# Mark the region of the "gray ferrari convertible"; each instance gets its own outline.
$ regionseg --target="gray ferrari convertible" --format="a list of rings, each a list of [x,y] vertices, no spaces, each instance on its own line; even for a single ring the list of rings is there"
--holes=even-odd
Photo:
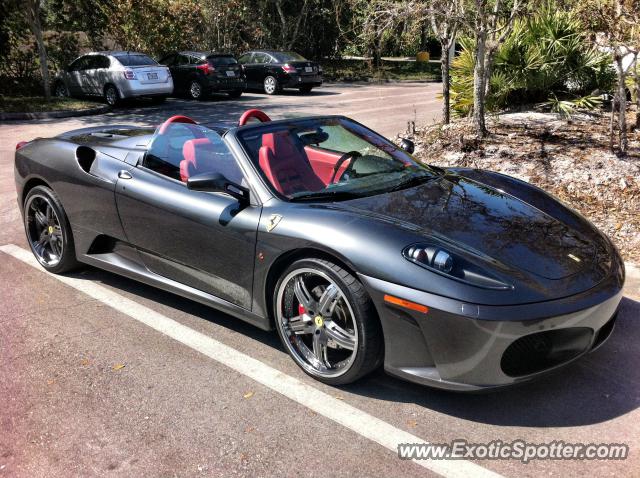
[[[413,144],[405,139],[399,147],[355,121],[338,115],[272,121],[261,111],[249,110],[237,124],[203,125],[183,116],[173,116],[157,128],[114,126],[80,129],[51,138],[18,143],[15,158],[15,180],[28,243],[40,264],[51,273],[64,273],[83,263],[111,271],[206,304],[264,329],[276,329],[287,352],[304,371],[320,381],[336,385],[350,383],[382,365],[387,372],[414,382],[452,390],[471,391],[523,382],[568,363],[601,345],[612,332],[624,280],[624,264],[612,243],[583,217],[532,185],[504,175],[473,169],[443,169],[422,164],[411,157]]]

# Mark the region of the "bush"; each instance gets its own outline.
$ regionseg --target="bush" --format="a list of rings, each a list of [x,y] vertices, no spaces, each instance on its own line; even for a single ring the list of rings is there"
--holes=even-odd
[[[486,103],[487,111],[496,111],[513,105],[545,102],[548,106],[561,105],[564,110],[571,102],[578,107],[596,106],[597,102],[594,96],[599,92],[611,90],[615,77],[610,56],[599,51],[590,42],[581,23],[571,12],[563,11],[550,5],[529,18],[516,21],[513,29],[495,55]],[[452,64],[452,108],[457,115],[466,115],[470,113],[473,105],[473,86],[474,42],[465,38],[461,41],[462,51]]]

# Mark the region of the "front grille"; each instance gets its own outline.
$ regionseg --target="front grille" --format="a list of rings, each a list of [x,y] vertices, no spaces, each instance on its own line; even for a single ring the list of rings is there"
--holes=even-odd
[[[504,352],[501,361],[501,368],[505,374],[514,377],[527,375],[548,369],[568,361],[587,350],[591,342],[592,329],[583,327],[544,331],[528,335],[515,340]]]

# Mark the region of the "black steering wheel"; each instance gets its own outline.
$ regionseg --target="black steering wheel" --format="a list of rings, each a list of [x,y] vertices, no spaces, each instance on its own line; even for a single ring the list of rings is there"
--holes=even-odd
[[[344,154],[339,158],[334,167],[333,172],[329,184],[333,184],[335,182],[337,173],[344,162],[350,159],[351,160],[344,172],[342,173],[341,177],[344,176],[353,170],[354,163],[358,160],[357,159],[362,157],[362,154],[357,151],[351,151]]]

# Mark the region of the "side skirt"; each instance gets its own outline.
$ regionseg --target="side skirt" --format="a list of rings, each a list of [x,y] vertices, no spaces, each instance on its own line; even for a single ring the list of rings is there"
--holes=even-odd
[[[79,261],[98,268],[135,280],[211,307],[247,322],[263,330],[272,330],[268,318],[257,315],[248,310],[215,296],[151,272],[142,265],[115,252],[108,252],[99,254],[83,254],[78,257]]]

